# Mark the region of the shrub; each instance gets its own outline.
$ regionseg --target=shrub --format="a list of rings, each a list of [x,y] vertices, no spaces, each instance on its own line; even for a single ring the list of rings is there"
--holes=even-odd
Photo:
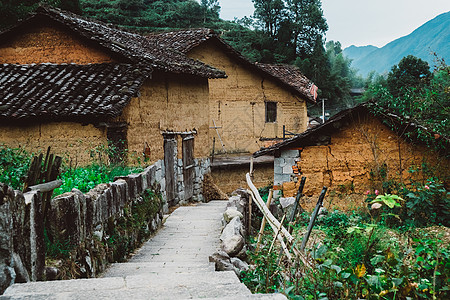
[[[23,187],[23,183],[28,171],[31,158],[31,155],[21,148],[17,148],[13,149],[0,145],[0,182],[4,183],[10,186],[15,189],[20,189]]]

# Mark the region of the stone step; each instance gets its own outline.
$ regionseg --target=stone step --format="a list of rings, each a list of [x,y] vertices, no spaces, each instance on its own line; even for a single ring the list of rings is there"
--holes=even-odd
[[[147,274],[152,273],[156,274],[187,273],[191,273],[198,272],[207,273],[214,272],[215,268],[214,264],[207,264],[201,265],[195,264],[187,265],[187,264],[180,266],[179,264],[149,263],[124,263],[122,264],[114,264],[103,273],[102,277],[123,277],[127,276],[131,274],[135,275],[138,274]]]
[[[251,296],[250,291],[237,278],[233,272],[196,272],[192,273],[183,273],[132,275],[134,276],[90,279],[84,279],[20,284],[16,284],[7,289],[5,293],[0,299],[87,299],[125,299],[125,297],[133,297],[133,299],[164,299],[213,298],[230,297],[234,299],[239,299],[244,296]]]

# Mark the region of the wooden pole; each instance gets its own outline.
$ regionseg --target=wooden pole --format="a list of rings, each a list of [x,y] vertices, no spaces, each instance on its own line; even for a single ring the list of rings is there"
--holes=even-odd
[[[280,223],[280,225],[275,233],[274,238],[269,249],[269,252],[268,253],[270,254],[274,245],[274,244],[278,237],[283,223],[285,219],[286,215],[287,214],[284,214]]]
[[[226,154],[226,148],[225,150],[224,144],[218,131],[218,127],[217,127],[215,122],[213,118],[212,122],[213,120],[214,127],[221,143],[223,149]]]
[[[292,257],[283,239],[283,235],[285,237],[288,243],[293,243],[294,239],[292,236],[272,214],[266,206],[259,193],[257,189],[252,182],[249,173],[247,173],[246,176],[247,183],[253,193],[255,202],[257,206],[263,214],[266,219],[274,232],[278,231],[278,227],[280,227],[280,233],[277,239],[279,240],[286,255],[290,259]]]
[[[247,232],[248,230],[248,235],[252,234],[251,233],[251,224],[252,212],[252,208],[253,196],[254,195],[250,194],[249,200],[248,213],[249,211],[248,216],[248,227]]]
[[[298,191],[297,190],[296,200],[293,212],[291,216],[289,224],[291,225],[289,227],[288,230],[291,234],[293,229],[292,226],[298,210],[300,200],[302,196],[302,194],[304,187],[306,179],[307,178],[303,176],[301,179],[300,185]]]
[[[260,230],[258,234],[256,249],[256,252],[258,252],[260,244],[264,230],[266,223],[266,219],[267,218],[263,217],[261,224]],[[273,189],[271,189],[270,188],[269,193],[266,203],[266,207],[269,208],[272,200],[273,194]]]
[[[280,225],[280,222],[276,219],[266,206],[259,193],[257,189],[252,182],[249,173],[247,173],[246,176],[247,183],[254,196],[254,199],[256,204],[263,214],[264,216],[267,220],[268,223],[272,228],[275,232]],[[290,233],[282,226],[281,229],[281,234],[285,237],[288,242],[289,243],[293,243],[294,239]]]
[[[212,164],[214,160],[215,150],[215,137],[213,137],[213,142],[212,153],[211,158],[211,162]]]
[[[52,181],[28,187],[25,192],[36,191],[40,191],[41,193],[45,193],[53,190],[61,186],[62,185],[62,181],[60,180],[55,180],[53,181]]]
[[[307,231],[302,241],[302,244],[299,250],[303,252],[305,248],[313,227],[319,211],[320,207],[324,206],[323,205],[323,200],[325,196],[327,189],[327,187],[323,187],[323,189],[319,197],[317,204],[313,213],[311,217],[310,222],[308,226]]]

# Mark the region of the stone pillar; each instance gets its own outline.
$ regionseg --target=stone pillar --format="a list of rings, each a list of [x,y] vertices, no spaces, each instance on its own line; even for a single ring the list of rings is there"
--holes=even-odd
[[[13,197],[11,197],[11,189],[7,186],[0,183],[0,295],[5,291],[8,286],[14,283],[16,275],[14,270],[13,263],[13,222],[10,204],[13,200]]]
[[[44,221],[42,207],[42,198],[40,193],[36,191],[32,191],[24,194],[25,198],[25,202],[30,206],[30,241],[31,281],[39,281],[44,279],[45,263],[45,253],[44,230]]]

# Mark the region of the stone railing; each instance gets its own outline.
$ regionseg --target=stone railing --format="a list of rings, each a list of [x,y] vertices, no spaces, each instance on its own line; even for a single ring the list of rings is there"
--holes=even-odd
[[[44,226],[44,217],[41,198],[39,191],[24,193],[13,190],[4,184],[0,184],[0,294],[12,283],[75,277],[94,277],[105,269],[109,262],[124,260],[128,254],[161,225],[163,214],[169,212],[165,194],[165,173],[163,161],[159,161],[140,173],[116,178],[113,183],[101,184],[84,194],[75,189],[52,199],[46,215],[46,226]],[[195,160],[194,196],[191,201],[203,201],[202,186],[203,177],[209,170],[209,160]],[[178,172],[176,203],[182,204],[185,202],[182,172],[182,164],[177,167]],[[46,242],[57,248],[53,250],[64,254],[64,258],[46,264]],[[68,270],[67,264],[71,264],[73,274],[67,274]],[[138,214],[140,219],[136,220]]]

